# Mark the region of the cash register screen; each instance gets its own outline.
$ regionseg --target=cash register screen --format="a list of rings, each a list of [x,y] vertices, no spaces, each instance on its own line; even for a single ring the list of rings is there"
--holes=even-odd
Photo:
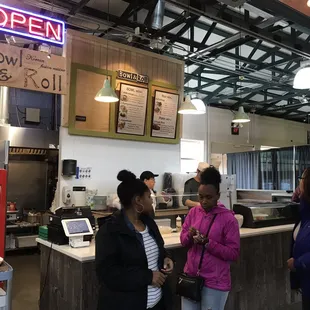
[[[89,227],[88,226],[86,220],[80,220],[78,221],[70,221],[66,222],[67,229],[70,235],[78,234],[89,233],[90,233]]]

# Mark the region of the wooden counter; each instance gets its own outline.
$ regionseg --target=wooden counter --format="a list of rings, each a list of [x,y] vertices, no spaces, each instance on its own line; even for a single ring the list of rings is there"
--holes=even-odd
[[[176,216],[187,215],[189,211],[188,207],[182,207],[178,208],[172,209],[173,208],[157,210],[155,212],[155,217],[158,218]],[[112,214],[112,212],[106,211],[95,211],[91,212],[93,213],[95,217],[102,217],[107,216]]]
[[[233,287],[225,310],[285,310],[292,309],[294,299],[291,295],[286,261],[289,257],[289,250],[293,225],[280,226],[258,229],[241,229],[241,255],[239,261],[232,265],[232,283]],[[96,277],[94,260],[95,254],[94,243],[89,248],[73,249],[68,246],[61,246],[53,245],[43,240],[37,240],[41,245],[41,291],[45,282],[48,260],[49,264],[47,284],[43,293],[40,310],[96,310],[96,302],[98,294],[98,286]],[[179,234],[164,235],[166,246],[172,253],[176,262],[176,268],[169,280],[172,288],[174,289],[178,272],[182,271],[186,258],[187,249],[180,247]],[[175,295],[175,310],[180,310],[180,298]]]

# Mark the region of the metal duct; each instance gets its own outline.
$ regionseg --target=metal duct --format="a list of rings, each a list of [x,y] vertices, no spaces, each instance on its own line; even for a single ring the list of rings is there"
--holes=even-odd
[[[8,125],[9,123],[9,88],[4,86],[1,86],[0,89],[0,126],[3,125]]]
[[[221,2],[227,5],[234,7],[239,7],[243,5],[247,0],[219,0],[219,2]]]
[[[165,0],[158,0],[157,4],[154,11],[153,16],[151,27],[154,29],[158,30],[162,28],[163,26],[164,17],[165,7]]]

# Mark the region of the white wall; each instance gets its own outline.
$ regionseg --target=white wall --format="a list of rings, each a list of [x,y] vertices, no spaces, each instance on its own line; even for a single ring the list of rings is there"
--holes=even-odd
[[[251,122],[240,129],[240,136],[235,136],[231,135],[231,121],[233,118],[233,113],[228,110],[213,108],[208,108],[209,115],[196,116],[190,115],[184,115],[183,130],[182,138],[189,139],[205,140],[212,153],[221,154],[232,152],[248,151],[254,148],[259,149],[261,145],[280,147],[307,144],[307,130],[310,130],[310,125],[274,118],[255,115],[251,115]]]
[[[68,135],[68,129],[62,127],[60,130],[60,169],[62,165],[61,160],[66,159],[76,159],[79,167],[92,167],[92,180],[69,178],[63,178],[60,172],[60,193],[63,186],[85,186],[89,189],[98,189],[98,195],[114,194],[119,183],[116,178],[118,172],[123,169],[129,169],[139,177],[142,171],[149,170],[160,175],[157,181],[157,187],[161,188],[163,172],[171,172],[173,173],[180,172],[180,145],[172,145],[152,143],[147,143],[88,137]]]

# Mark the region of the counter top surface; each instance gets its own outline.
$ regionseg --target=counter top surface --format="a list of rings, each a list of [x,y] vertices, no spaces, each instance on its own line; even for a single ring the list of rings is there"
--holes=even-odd
[[[79,248],[72,248],[68,245],[64,245],[60,246],[39,238],[37,238],[36,241],[41,244],[45,246],[50,247],[55,250],[59,252],[72,258],[82,262],[87,262],[95,260],[95,244],[93,240],[89,247]],[[292,231],[294,226],[293,223],[289,225],[285,225],[254,229],[244,228],[240,228],[240,234],[241,238],[245,238],[278,233]],[[165,242],[165,247],[168,249],[179,247],[181,246],[180,241],[180,233],[173,233],[169,234],[164,234],[163,238]]]

